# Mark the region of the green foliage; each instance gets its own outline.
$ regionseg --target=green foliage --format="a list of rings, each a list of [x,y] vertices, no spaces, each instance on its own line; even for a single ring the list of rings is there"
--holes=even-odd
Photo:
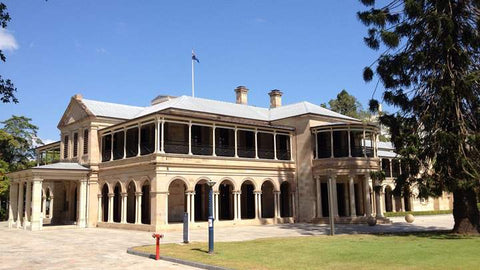
[[[452,210],[436,210],[434,211],[415,211],[395,212],[385,212],[384,215],[386,217],[400,217],[404,216],[408,214],[411,214],[415,216],[435,215],[450,214],[452,214]]]
[[[328,103],[328,108],[325,103],[321,104],[322,107],[327,108],[333,111],[340,113],[344,115],[363,120],[369,120],[371,116],[369,112],[363,110],[361,103],[353,96],[349,94],[346,90],[342,90],[337,96],[336,99],[331,99]]]
[[[10,79],[4,79],[0,74],[0,100],[4,103],[10,103],[8,102],[18,103],[18,99],[16,98],[14,94],[16,91],[16,89]],[[6,28],[8,23],[11,19],[11,18],[8,12],[7,13],[7,8],[5,4],[0,2],[0,25],[2,28]],[[6,58],[1,49],[0,52],[0,60],[4,62],[6,61]]]

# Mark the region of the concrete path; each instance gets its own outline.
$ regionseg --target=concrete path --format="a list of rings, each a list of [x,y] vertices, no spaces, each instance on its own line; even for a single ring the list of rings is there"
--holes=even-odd
[[[140,269],[195,269],[193,268],[162,261],[157,261],[127,254],[126,249],[132,246],[155,244],[149,232],[96,228],[81,229],[57,227],[42,231],[33,232],[15,229],[8,229],[4,221],[0,225],[0,269]],[[224,227],[216,229],[215,234],[216,241],[242,241],[270,237],[284,237],[322,235],[329,234],[329,229],[327,225],[320,225],[299,223],[276,225]],[[453,217],[448,215],[417,217],[413,224],[406,223],[403,218],[392,218],[393,224],[372,226],[362,225],[337,225],[336,229],[338,234],[355,234],[389,232],[411,232],[437,230],[450,230],[453,226]],[[182,231],[174,231],[165,233],[164,243],[178,243],[182,241]],[[207,242],[207,231],[203,229],[196,229],[191,231],[191,241]]]

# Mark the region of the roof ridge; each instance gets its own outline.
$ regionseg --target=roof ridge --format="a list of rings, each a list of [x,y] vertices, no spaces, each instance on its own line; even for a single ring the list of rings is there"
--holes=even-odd
[[[146,108],[145,106],[141,106],[131,105],[119,103],[110,102],[102,101],[98,100],[88,99],[83,98],[82,101],[90,101],[102,103],[116,105],[122,106],[126,106],[136,108]]]

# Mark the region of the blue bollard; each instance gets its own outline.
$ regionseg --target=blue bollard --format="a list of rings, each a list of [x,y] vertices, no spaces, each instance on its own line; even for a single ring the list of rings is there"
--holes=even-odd
[[[189,217],[187,212],[185,212],[183,218],[183,242],[185,243],[189,243]]]

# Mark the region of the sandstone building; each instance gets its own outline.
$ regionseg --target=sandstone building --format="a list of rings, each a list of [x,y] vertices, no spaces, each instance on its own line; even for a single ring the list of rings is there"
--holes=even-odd
[[[308,102],[303,102],[282,106],[280,90],[270,91],[270,108],[261,108],[247,105],[248,88],[240,86],[235,89],[236,104],[186,96],[157,96],[148,107],[137,107],[85,99],[80,95],[73,96],[59,123],[60,141],[38,148],[38,167],[8,174],[12,182],[10,191],[9,226],[37,230],[45,226],[69,224],[85,227],[108,227],[155,231],[178,227],[186,211],[193,226],[205,226],[208,212],[208,181],[214,181],[214,216],[217,226],[229,226],[239,224],[263,224],[289,222],[324,222],[332,213],[339,222],[361,222],[374,213],[380,219],[385,211],[398,211],[424,209],[442,209],[451,207],[451,197],[421,201],[411,198],[392,197],[393,179],[400,169],[390,145],[378,141],[379,127],[331,111]],[[374,196],[370,171],[386,170],[388,178],[382,185],[381,192]]]

